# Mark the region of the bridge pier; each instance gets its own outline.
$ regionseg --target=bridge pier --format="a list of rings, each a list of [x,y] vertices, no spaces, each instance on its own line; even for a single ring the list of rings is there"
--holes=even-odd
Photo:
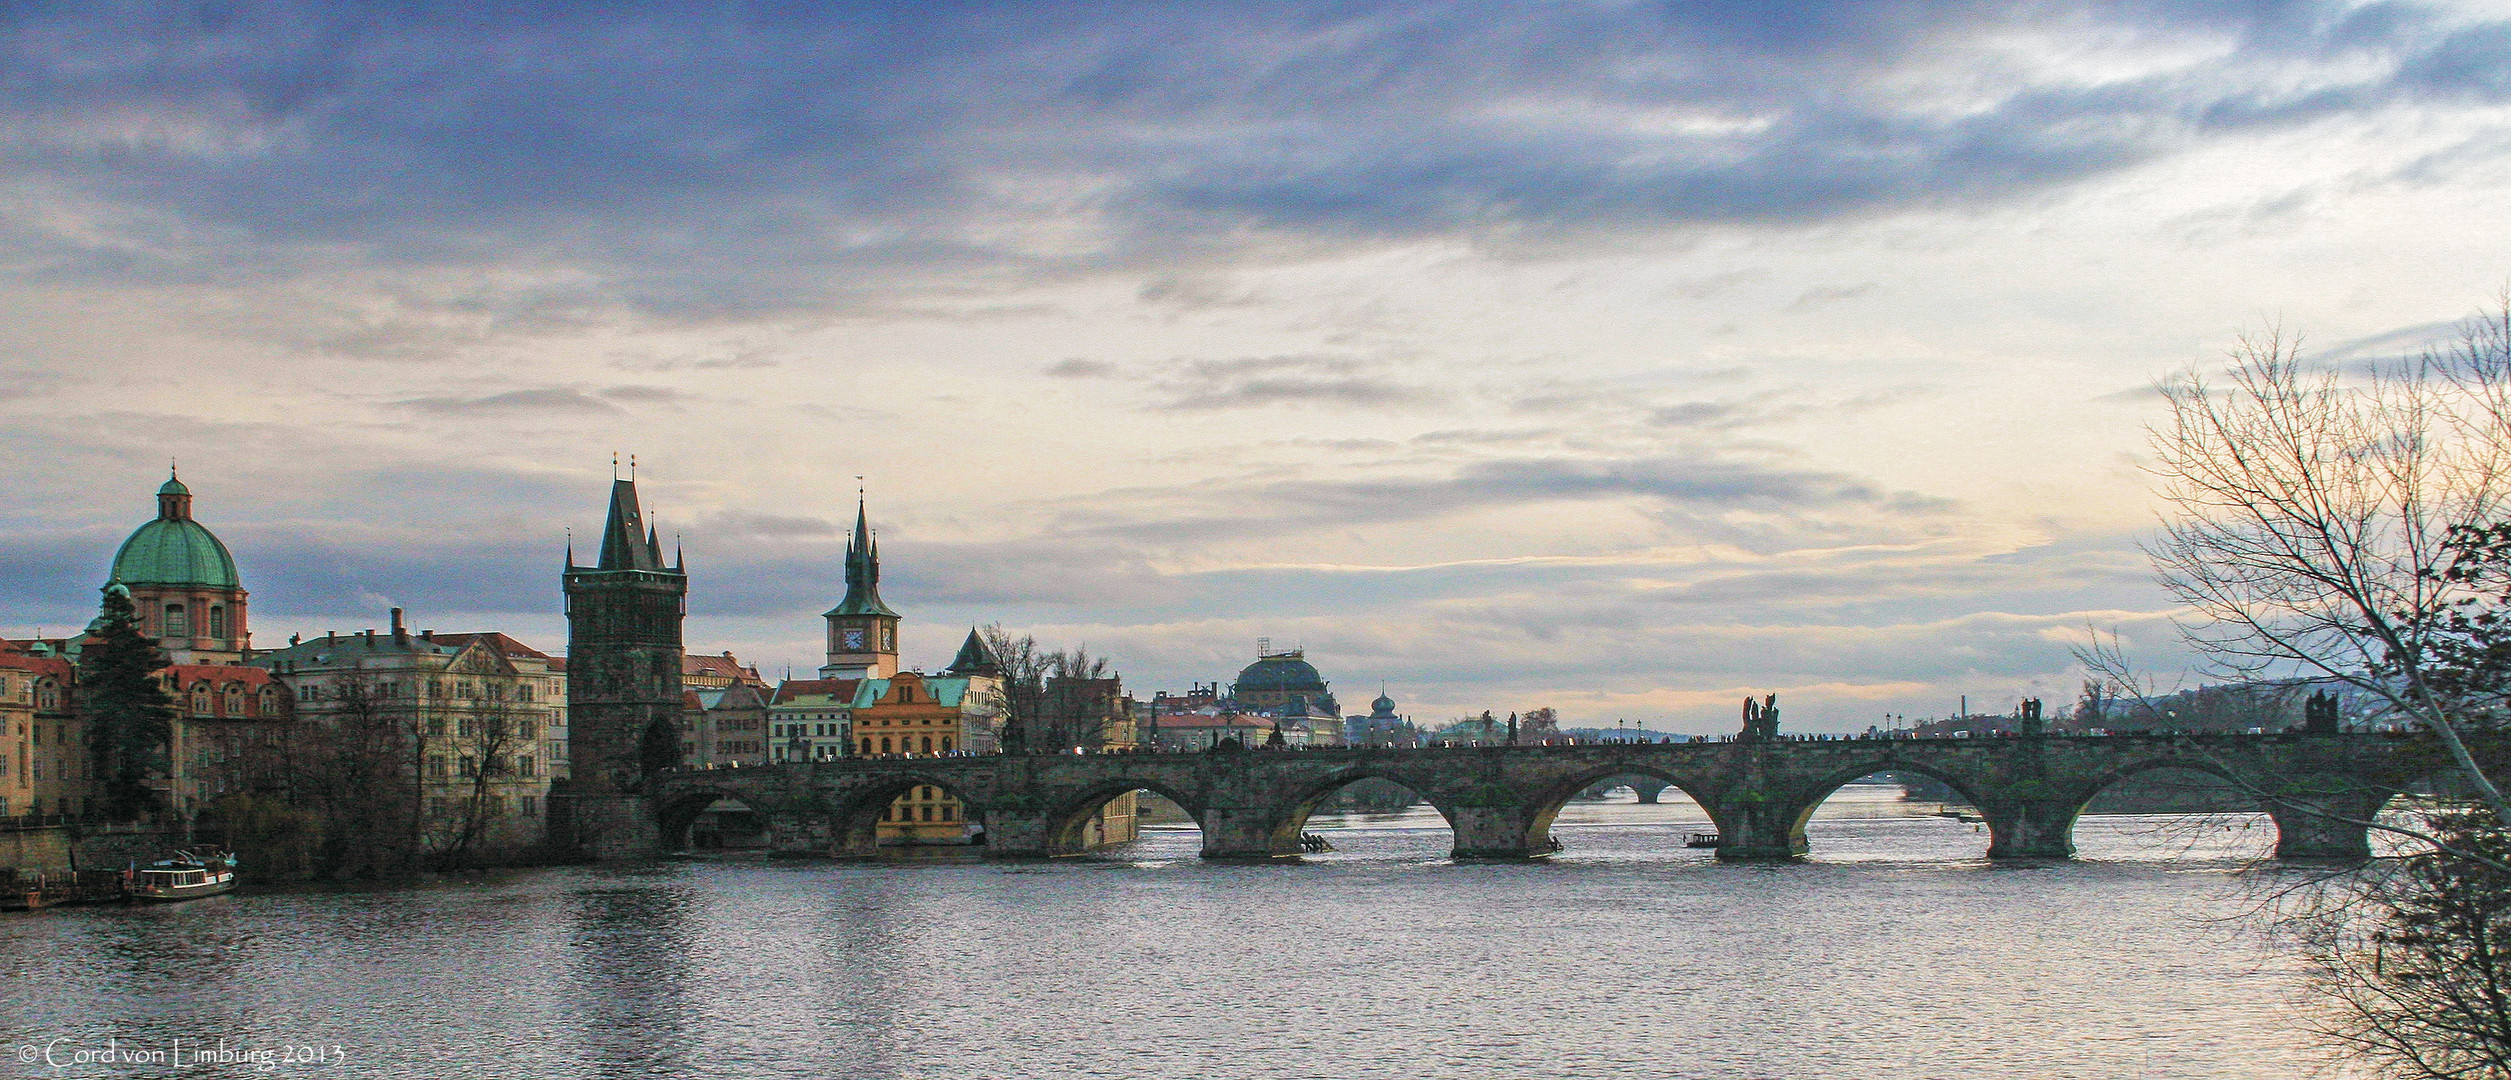
[[[2348,793],[2310,798],[2285,798],[2269,801],[2268,812],[2279,832],[2275,854],[2280,859],[2309,860],[2360,860],[2370,858],[2369,830],[2358,822],[2371,820],[2386,801],[2386,794]]]
[[[1654,781],[1634,781],[1632,787],[1637,796],[1638,803],[1650,805],[1659,804],[1661,793],[1671,785]]]
[[[1725,803],[1723,811],[1712,815],[1719,827],[1720,844],[1715,850],[1716,857],[1723,861],[1785,861],[1803,857],[1809,850],[1802,824],[1814,807],[1787,807],[1772,799],[1744,797]]]
[[[1296,858],[1302,851],[1295,834],[1284,838],[1284,832],[1294,832],[1286,823],[1282,811],[1259,807],[1210,807],[1205,809],[1199,820],[1203,840],[1202,857],[1209,860],[1256,861]]]
[[[1534,837],[1534,822],[1530,820],[1529,808],[1522,805],[1456,807],[1448,814],[1454,836],[1453,858],[1464,859],[1507,860],[1541,857],[1549,854],[1549,836]]]
[[[1995,859],[2061,860],[2074,857],[2072,831],[2081,803],[2058,800],[2018,800],[1980,806],[1991,836],[1988,858]]]

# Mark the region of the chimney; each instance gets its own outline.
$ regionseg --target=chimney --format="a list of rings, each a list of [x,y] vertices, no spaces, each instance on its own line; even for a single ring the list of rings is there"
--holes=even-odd
[[[422,639],[431,642],[434,640],[434,629],[426,629],[421,631],[421,635]]]
[[[399,607],[392,607],[390,611],[390,627],[392,636],[398,642],[407,640],[407,634],[403,620],[404,610]]]

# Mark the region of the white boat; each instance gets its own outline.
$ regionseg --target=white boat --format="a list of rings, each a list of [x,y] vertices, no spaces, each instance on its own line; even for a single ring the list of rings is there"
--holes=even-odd
[[[203,856],[179,850],[173,856],[144,867],[135,867],[126,871],[125,894],[134,900],[160,902],[180,901],[227,893],[237,888],[236,858],[232,853],[218,852]]]

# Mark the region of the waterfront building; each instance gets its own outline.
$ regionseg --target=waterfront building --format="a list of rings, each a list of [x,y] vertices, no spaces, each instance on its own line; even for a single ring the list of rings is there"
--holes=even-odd
[[[717,655],[688,654],[683,656],[682,681],[684,689],[722,689],[737,684],[745,684],[764,693],[770,689],[754,665],[744,665],[729,650]]]
[[[1176,751],[1194,751],[1207,750],[1234,740],[1241,746],[1254,747],[1266,745],[1278,727],[1272,718],[1216,708],[1154,717],[1153,740],[1158,749]]]
[[[243,663],[251,651],[246,591],[229,548],[193,517],[193,495],[172,475],[156,492],[157,514],[127,537],[114,554],[104,586],[130,597],[139,632],[151,638],[172,664],[157,673],[174,709],[163,766],[148,781],[168,813],[188,819],[219,794],[249,789],[251,762],[270,760],[276,753],[253,753],[276,745],[290,716],[289,693],[265,670]],[[0,664],[26,701],[22,712],[5,702],[16,696],[0,690],[0,716],[6,716],[8,761],[0,765],[0,814],[86,815],[93,809],[92,766],[85,743],[87,725],[79,710],[77,658],[101,623],[91,623],[86,632],[71,637],[5,642]]]
[[[683,749],[681,765],[690,768],[731,768],[755,766],[767,763],[768,703],[758,688],[746,682],[735,682],[723,687],[685,690],[682,729]]]
[[[786,680],[777,687],[767,711],[769,761],[781,763],[828,760],[849,755],[852,708],[861,679],[820,679],[816,680]]]
[[[395,607],[387,630],[291,639],[289,646],[255,657],[254,663],[289,690],[300,725],[380,731],[404,746],[415,777],[390,777],[413,793],[424,838],[438,847],[458,841],[478,847],[520,849],[544,840],[552,781],[566,776],[569,753],[568,675],[549,655],[500,633],[438,634],[431,630],[411,631]]]
[[[76,668],[58,655],[30,653],[9,642],[0,642],[0,817],[72,814],[85,810],[87,761],[71,706]]]

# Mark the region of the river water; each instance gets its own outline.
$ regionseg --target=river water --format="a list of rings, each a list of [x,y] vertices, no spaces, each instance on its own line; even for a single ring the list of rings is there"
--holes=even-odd
[[[245,893],[173,906],[60,910],[0,918],[9,976],[0,982],[1,1076],[1035,1077],[1596,1078],[2291,1078],[2321,1063],[2302,1032],[2300,968],[2240,922],[2239,862],[2273,842],[2264,819],[2085,818],[2077,863],[2021,868],[1988,865],[1975,827],[1913,811],[1892,788],[1848,787],[1808,828],[1815,856],[1795,866],[1726,866],[1681,843],[1706,820],[1689,802],[1572,804],[1555,830],[1566,851],[1539,864],[1453,864],[1435,813],[1314,820],[1337,849],[1294,866],[1206,865],[1191,831],[1160,831],[1100,858],[1025,864],[941,859],[855,864],[726,859],[527,871],[421,888]],[[185,1065],[127,1061],[178,1047]]]

